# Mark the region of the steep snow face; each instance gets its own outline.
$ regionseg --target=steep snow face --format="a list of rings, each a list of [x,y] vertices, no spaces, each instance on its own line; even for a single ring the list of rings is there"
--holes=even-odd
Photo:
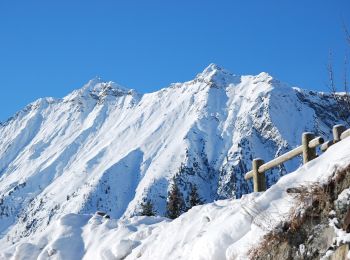
[[[330,95],[294,89],[274,79],[265,72],[255,76],[236,76],[212,64],[191,81],[175,84],[156,92],[142,95],[110,82],[93,79],[81,89],[75,91],[62,99],[41,99],[31,104],[8,121],[0,125],[0,234],[4,241],[15,241],[44,229],[60,216],[70,213],[82,213],[89,214],[99,210],[105,211],[115,218],[132,216],[138,213],[140,203],[146,199],[150,199],[158,213],[164,216],[169,183],[176,180],[186,201],[191,186],[195,184],[198,188],[200,197],[208,203],[218,198],[239,197],[251,189],[250,184],[243,180],[243,174],[250,169],[252,157],[259,157],[268,160],[299,144],[302,131],[310,131],[329,137],[332,125],[340,122],[336,120],[336,105]],[[296,168],[301,162],[297,159],[269,173],[267,178],[269,187],[282,175]]]
[[[350,167],[350,137],[332,146],[325,154],[303,166],[296,171],[283,177],[265,193],[252,193],[241,198],[216,201],[205,205],[194,207],[173,221],[159,217],[134,217],[126,219],[110,219],[93,214],[68,214],[55,221],[48,229],[29,238],[25,238],[23,242],[13,245],[0,242],[0,258],[10,259],[47,259],[51,257],[55,259],[187,259],[248,259],[247,254],[261,243],[265,235],[274,230],[290,218],[295,210],[300,210],[300,199],[292,196],[285,191],[289,188],[305,187],[309,188],[315,185],[322,185],[328,183],[331,178],[335,178],[336,171]],[[338,199],[345,196],[341,194]],[[322,238],[322,244],[326,239]]]

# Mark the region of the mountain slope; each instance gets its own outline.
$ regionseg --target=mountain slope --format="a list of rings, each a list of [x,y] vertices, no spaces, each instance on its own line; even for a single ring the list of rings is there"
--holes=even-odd
[[[41,99],[29,105],[0,127],[0,232],[4,241],[17,241],[26,236],[45,229],[53,221],[68,213],[92,213],[98,210],[105,211],[114,218],[133,216],[138,213],[140,203],[146,198],[151,200],[159,215],[164,215],[169,184],[174,180],[179,184],[186,200],[191,186],[196,183],[202,200],[210,202],[218,198],[238,197],[252,189],[251,185],[242,179],[244,174],[250,168],[252,158],[259,157],[268,160],[299,144],[302,132],[311,131],[326,137],[330,134],[332,125],[340,122],[335,119],[337,114],[336,104],[330,95],[306,91],[291,87],[274,79],[265,72],[255,76],[236,76],[212,64],[193,80],[183,83],[177,83],[154,93],[141,94],[112,83],[95,79],[62,99]],[[269,173],[267,179],[269,187],[282,175],[293,170],[301,163],[296,159]]]
[[[346,213],[349,209],[350,185],[350,137],[333,146],[323,155],[301,167],[296,171],[282,178],[265,193],[252,193],[244,196],[240,199],[229,199],[194,207],[173,221],[159,217],[137,217],[121,220],[104,218],[96,214],[92,215],[68,214],[57,220],[47,230],[28,239],[24,239],[24,242],[6,247],[0,243],[0,249],[3,253],[0,257],[18,259],[47,259],[51,257],[57,259],[244,259],[319,259],[334,252],[334,248],[350,242],[350,236],[340,229],[334,211],[327,210],[325,223],[318,224],[318,219],[313,214],[312,225],[307,229],[315,231],[313,235],[301,233],[294,224],[296,216],[303,220],[308,213],[306,205],[314,209],[319,195],[311,193],[302,198],[288,191],[288,189],[304,189],[311,192],[315,187],[328,187],[330,181],[336,185],[333,191],[337,190],[334,199],[338,207],[344,207]],[[291,234],[298,234],[298,238],[281,239],[277,241],[278,245],[273,244],[278,234]],[[268,251],[272,245],[272,249],[265,256],[259,251],[257,257],[251,255],[254,250],[264,250]],[[273,234],[265,244],[264,240],[268,234]],[[283,256],[275,253],[282,250]],[[333,237],[337,243],[331,242]]]

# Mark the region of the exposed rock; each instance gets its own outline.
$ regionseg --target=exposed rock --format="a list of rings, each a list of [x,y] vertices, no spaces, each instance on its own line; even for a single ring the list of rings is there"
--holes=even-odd
[[[334,253],[333,253],[329,259],[332,260],[337,260],[348,259],[347,257],[349,250],[349,246],[350,245],[346,244],[344,245],[343,245],[336,249]]]

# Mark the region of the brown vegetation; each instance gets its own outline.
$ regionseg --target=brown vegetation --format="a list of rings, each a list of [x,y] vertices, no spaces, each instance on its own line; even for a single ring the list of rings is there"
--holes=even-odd
[[[328,231],[320,230],[320,227],[328,227],[329,217],[329,212],[334,209],[334,202],[342,191],[350,187],[350,165],[344,169],[334,169],[334,174],[325,184],[321,183],[317,183],[307,186],[299,186],[285,190],[292,197],[295,206],[290,210],[289,219],[276,227],[265,235],[261,243],[257,246],[249,251],[249,259],[312,259],[319,258],[322,250],[325,251],[329,245],[315,245],[315,238],[318,235],[323,235]],[[308,257],[304,258],[304,256],[297,257],[300,245],[305,245],[308,252]],[[345,221],[347,217],[340,217]],[[323,248],[315,248],[318,246]],[[268,218],[266,221],[269,222]]]

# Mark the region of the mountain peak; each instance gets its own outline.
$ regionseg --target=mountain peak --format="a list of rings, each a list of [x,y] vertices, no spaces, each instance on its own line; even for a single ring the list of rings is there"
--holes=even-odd
[[[268,82],[272,80],[274,80],[274,78],[268,73],[266,72],[262,72],[260,73],[254,77],[260,81],[264,81]]]
[[[206,67],[202,73],[205,74],[205,73],[209,73],[217,71],[220,71],[224,69],[222,68],[216,64],[212,63],[210,64]]]
[[[233,74],[217,65],[218,64],[211,63],[203,70],[204,71],[200,73],[196,76],[199,77],[211,79],[214,78],[219,75],[233,75]]]
[[[217,85],[225,85],[228,83],[236,83],[240,81],[240,76],[235,75],[223,68],[217,65],[218,64],[211,63],[200,73],[196,76],[196,79],[199,79],[208,82],[214,83]]]
[[[114,82],[110,81],[105,81],[100,77],[97,76],[92,79],[88,81],[88,83],[83,86],[80,90],[85,93],[86,92],[91,92],[96,93],[107,90],[115,90],[128,93],[130,90]]]
[[[83,87],[79,89],[74,91],[65,98],[66,99],[73,99],[77,97],[83,97],[90,96],[98,99],[102,97],[111,96],[117,96],[133,95],[137,92],[135,90],[126,88],[114,82],[110,81],[106,81],[104,80],[100,77],[96,76],[87,82]]]

